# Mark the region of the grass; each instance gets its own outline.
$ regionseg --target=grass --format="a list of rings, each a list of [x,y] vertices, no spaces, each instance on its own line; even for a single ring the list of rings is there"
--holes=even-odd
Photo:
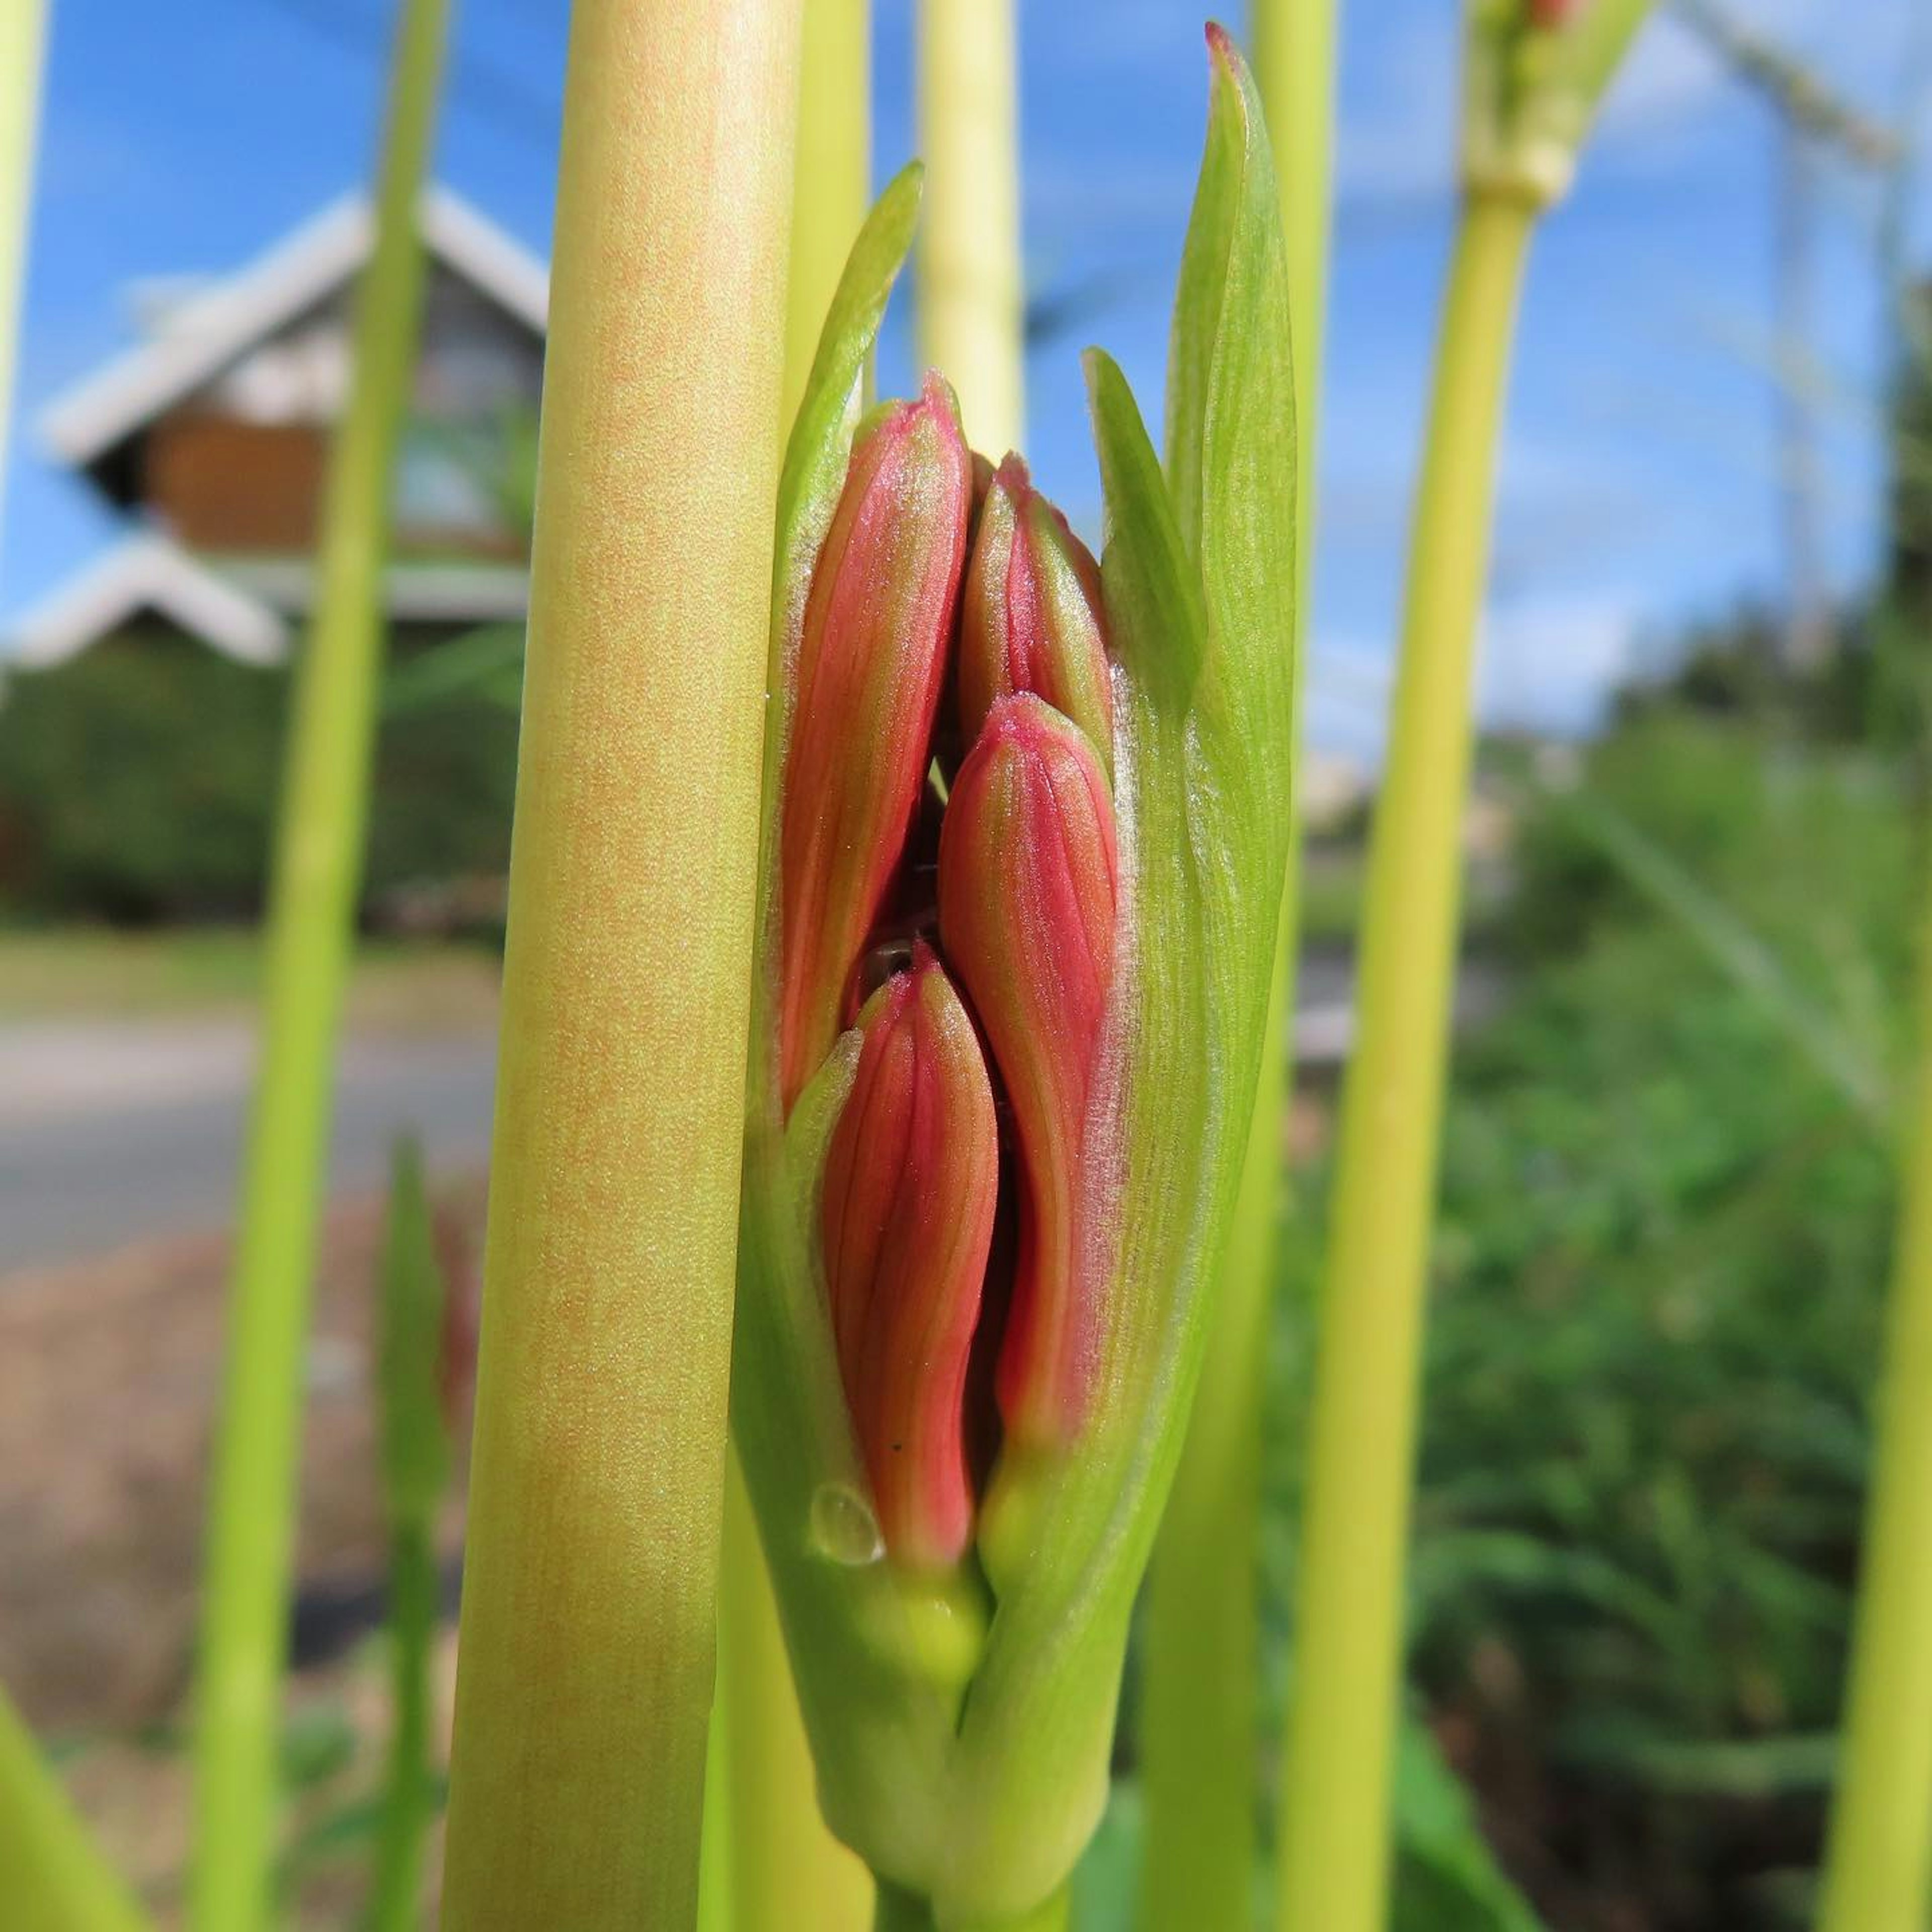
[[[0,1024],[40,1020],[137,1019],[244,1015],[252,1010],[259,982],[261,951],[257,934],[243,928],[212,928],[131,932],[92,927],[0,931]],[[352,970],[347,1017],[351,1025],[379,1028],[465,1028],[494,1023],[499,973],[494,952],[479,944],[434,940],[372,939],[358,944]]]

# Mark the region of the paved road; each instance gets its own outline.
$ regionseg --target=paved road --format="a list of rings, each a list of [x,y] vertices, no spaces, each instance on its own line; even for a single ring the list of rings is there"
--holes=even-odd
[[[220,1227],[229,1220],[253,1058],[252,1034],[244,1022],[224,1021],[0,1025],[0,1271],[88,1256],[131,1240]],[[371,1037],[346,1042],[340,1058],[329,1180],[338,1193],[374,1190],[385,1178],[390,1138],[406,1127],[422,1134],[433,1163],[480,1166],[488,1148],[494,1071],[494,1036],[474,1034],[429,1037]]]
[[[0,1024],[0,1271],[82,1258],[132,1240],[223,1227],[230,1220],[253,1058],[252,1032],[244,1021],[224,1019]],[[487,1155],[493,1084],[494,1036],[472,1034],[351,1039],[341,1053],[329,1180],[338,1194],[375,1190],[385,1178],[391,1137],[406,1127],[422,1134],[433,1164],[480,1167]],[[1348,961],[1319,952],[1304,964],[1296,1035],[1304,1064],[1331,1067],[1344,1056],[1350,1030]]]

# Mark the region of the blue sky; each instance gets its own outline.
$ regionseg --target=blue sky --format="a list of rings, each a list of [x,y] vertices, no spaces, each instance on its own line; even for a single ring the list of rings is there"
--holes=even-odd
[[[1603,692],[1694,616],[1778,593],[1772,298],[1777,154],[1772,117],[1671,21],[1654,26],[1612,102],[1575,196],[1547,226],[1533,264],[1506,444],[1484,686],[1490,716],[1564,728],[1586,724]],[[137,278],[236,267],[364,175],[371,154],[390,7],[380,0],[56,0],[0,577],[0,622],[40,596],[114,534],[85,490],[38,459],[32,430],[37,405],[132,339],[125,286]],[[1372,742],[1398,601],[1405,524],[1449,226],[1459,0],[1346,0],[1337,239],[1324,400],[1312,723],[1338,746]],[[1020,0],[1027,266],[1035,296],[1084,292],[1077,320],[1037,344],[1029,364],[1030,450],[1041,478],[1089,528],[1098,518],[1076,354],[1091,339],[1119,356],[1152,416],[1158,406],[1168,299],[1198,156],[1205,89],[1198,0]],[[438,172],[535,249],[547,248],[566,10],[563,0],[461,0]],[[1816,200],[1816,322],[1832,576],[1850,590],[1872,566],[1880,474],[1874,416],[1882,328],[1871,242],[1877,197],[1847,170],[1824,170]],[[1874,113],[1900,115],[1915,0],[1750,0],[1748,10]],[[881,178],[912,152],[910,0],[877,0],[875,165]],[[896,313],[882,358],[888,389],[913,379],[907,318]],[[1921,267],[1932,226],[1921,194],[1912,227]]]

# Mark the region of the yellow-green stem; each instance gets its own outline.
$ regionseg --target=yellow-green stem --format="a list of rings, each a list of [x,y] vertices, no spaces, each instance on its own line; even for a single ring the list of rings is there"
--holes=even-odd
[[[309,1281],[326,1162],[333,1054],[361,874],[368,778],[383,632],[382,584],[394,455],[416,361],[423,278],[416,211],[430,146],[448,0],[406,0],[399,27],[370,258],[356,297],[350,400],[332,454],[321,523],[316,611],[296,673],[265,942],[260,1054],[242,1175],[221,1412],[214,1450],[196,1713],[195,1820],[190,1913],[198,1932],[254,1932],[266,1910],[277,1808],[277,1742],[292,1546]]]
[[[29,220],[45,32],[45,0],[11,0],[0,12],[0,452],[7,447]],[[7,465],[0,461],[0,511],[3,511]]]
[[[862,1863],[833,1837],[819,1811],[814,1770],[754,1516],[734,1459],[728,1483],[720,1576],[719,1678],[729,1685],[716,1735],[724,1741],[725,1771],[710,1786],[731,1809],[718,1831],[719,1859],[729,1874],[718,1923],[753,1932],[783,1922],[806,1932],[862,1932],[870,1914],[871,1879]],[[828,306],[870,201],[870,0],[804,0],[781,422],[788,434],[808,379]]]
[[[1876,1431],[1838,1784],[1828,1836],[1820,1932],[1923,1932],[1932,1904],[1932,892],[1920,935],[1918,1058],[1900,1178],[1900,1215],[1876,1406]]]
[[[918,41],[918,119],[920,143],[926,169],[924,209],[917,255],[917,314],[920,355],[955,385],[969,442],[994,460],[1021,445],[1024,415],[1024,290],[1021,255],[1015,0],[920,0]]]
[[[1360,943],[1355,1047],[1346,1082],[1310,1430],[1308,1488],[1300,1544],[1295,1662],[1286,1769],[1277,1924],[1282,1932],[1382,1932],[1387,1904],[1390,1778],[1402,1660],[1406,1568],[1426,1275],[1457,938],[1462,826],[1472,746],[1472,666],[1488,560],[1498,438],[1521,276],[1535,212],[1527,200],[1486,194],[1465,201],[1443,318],[1432,408],[1417,506],[1390,738],[1372,841]]]
[[[1292,1082],[1292,1028],[1298,949],[1299,824],[1284,886],[1271,995],[1253,1120],[1194,1414],[1150,1572],[1145,1615],[1140,1736],[1147,1824],[1141,1912],[1148,1932],[1242,1927],[1252,1916],[1257,1834],[1256,1718],[1259,1701],[1258,1575],[1263,1387],[1284,1179],[1283,1128]],[[1254,70],[1273,138],[1288,266],[1296,394],[1296,639],[1297,714],[1312,575],[1317,436],[1330,218],[1336,0],[1254,0]]]
[[[933,1932],[935,1923],[928,1901],[889,1885],[879,1888],[872,1932]],[[1071,1887],[1064,1887],[1038,1908],[1019,1919],[1000,1921],[997,1924],[976,1921],[967,1932],[1065,1932],[1070,1920]]]
[[[782,324],[797,81],[798,0],[578,0],[570,34],[538,491],[445,1892],[445,1927],[679,1932],[695,1918],[707,1719],[712,1700],[780,400]]]
[[[365,1922],[369,1932],[411,1932],[420,1924],[423,1848],[436,1809],[430,1750],[433,1650],[439,1618],[440,1594],[431,1520],[426,1516],[399,1520],[392,1528],[389,1622],[392,1696],[390,1760],[376,1847],[376,1868]]]
[[[8,1932],[141,1932],[148,1922],[98,1850],[52,1768],[44,1762],[31,1733],[4,1692],[0,1692],[0,1901]]]
[[[720,1598],[721,1669],[728,1683],[724,1722],[730,1819],[728,1836],[733,1924],[741,1932],[759,1932],[781,1924],[800,1932],[863,1932],[872,1906],[873,1882],[862,1862],[832,1835],[818,1808],[814,1766],[748,1495],[734,1460],[728,1484]]]

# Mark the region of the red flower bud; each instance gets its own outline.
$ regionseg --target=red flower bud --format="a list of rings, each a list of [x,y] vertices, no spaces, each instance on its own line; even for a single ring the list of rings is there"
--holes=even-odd
[[[921,400],[882,410],[861,430],[808,593],[796,668],[796,699],[785,770],[782,833],[781,1088],[786,1108],[824,1060],[838,1031],[842,998],[904,846],[928,764],[962,562],[972,469],[951,393],[940,378],[928,376]]]
[[[1094,1293],[1082,1240],[1081,1190],[1089,1142],[1089,1101],[1115,956],[1118,856],[1110,790],[1096,753],[1084,734],[1039,698],[1024,693],[997,700],[952,788],[942,832],[939,885],[942,944],[976,1007],[1010,1099],[1024,1177],[1018,1271],[996,1385],[1008,1437],[1043,1447],[1065,1442],[1080,1424],[1093,1372],[1096,1333]]]
[[[962,720],[970,743],[998,698],[1030,691],[1063,712],[1084,732],[1108,769],[1112,761],[1112,703],[1099,567],[1058,508],[1034,488],[1023,459],[1009,454],[988,487],[962,592],[959,692]]]
[[[974,1503],[964,1438],[964,1394],[994,1222],[998,1181],[997,1130],[990,1082],[979,1039],[958,995],[928,948],[919,945],[910,966],[879,988],[860,1017],[863,1039],[854,1082],[830,1143],[820,1217],[827,1286],[842,1376],[887,1550],[896,1560],[918,1569],[948,1568],[962,1556],[972,1535]]]

